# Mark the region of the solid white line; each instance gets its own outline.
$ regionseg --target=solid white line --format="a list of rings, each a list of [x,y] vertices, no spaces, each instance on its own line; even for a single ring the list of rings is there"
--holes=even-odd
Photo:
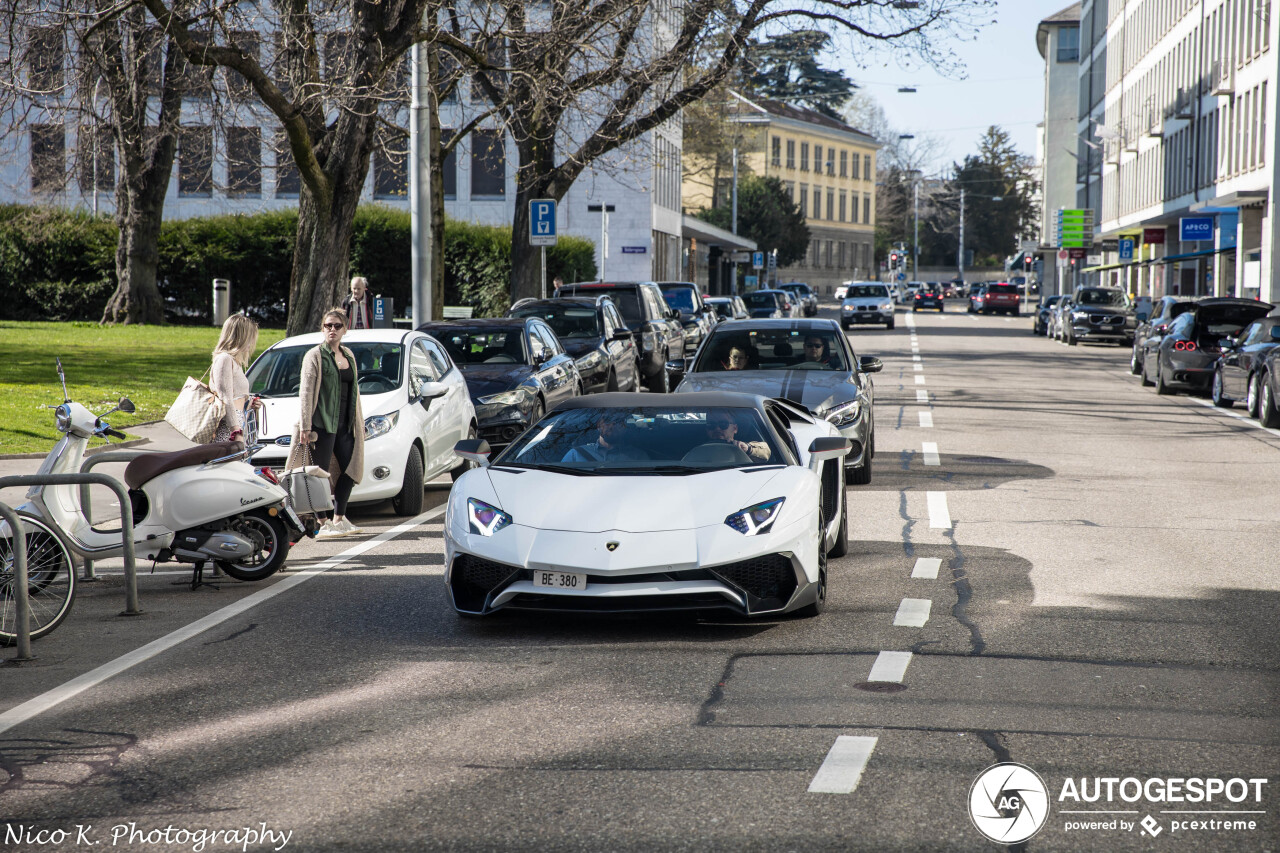
[[[808,793],[825,793],[848,794],[855,790],[877,742],[877,736],[845,736],[838,736],[809,786]]]
[[[1244,422],[1258,430],[1280,437],[1280,429],[1276,429],[1264,427],[1248,415],[1215,406],[1210,400],[1191,397],[1191,401],[1224,415]]]
[[[923,627],[929,618],[931,607],[931,600],[906,598],[901,602],[893,622],[893,626],[910,627]]]
[[[900,683],[912,658],[912,652],[896,651],[880,651],[868,677],[868,682],[883,682]]]
[[[920,402],[925,403],[929,402],[928,392],[925,390],[917,389],[916,394],[916,402]]]
[[[924,442],[922,446],[923,464],[927,466],[940,466],[940,461],[937,443],[931,442]]]
[[[935,491],[928,491],[927,496],[927,502],[929,517],[929,528],[934,529],[951,529],[952,525],[945,492]]]
[[[915,384],[925,384],[925,377],[922,375],[915,375]]]
[[[0,734],[111,678],[179,644],[287,591],[316,576],[403,534],[443,513],[446,507],[442,505],[419,515],[368,540],[357,544],[310,569],[290,575],[268,588],[259,591],[90,671],[0,714]]]
[[[919,417],[919,425],[923,428],[931,428],[934,426],[931,412],[922,412],[924,411],[918,413]]]
[[[937,579],[942,560],[939,558],[918,558],[912,572],[911,577],[917,579]]]

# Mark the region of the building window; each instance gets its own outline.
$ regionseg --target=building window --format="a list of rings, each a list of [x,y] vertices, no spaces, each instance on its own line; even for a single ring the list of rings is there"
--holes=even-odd
[[[871,196],[868,194],[863,197],[863,224],[871,224],[872,221],[871,216]]]
[[[800,146],[800,171],[808,171],[809,167],[809,143],[803,141]]]
[[[852,170],[851,175],[852,179],[856,180],[860,179],[859,168],[859,155],[855,152],[852,156]]]
[[[443,158],[441,179],[445,198],[449,200],[457,200],[457,149],[455,145]],[[441,145],[446,146],[454,137],[457,131],[446,128],[441,130]]]
[[[801,183],[799,193],[799,208],[802,215],[805,215],[808,209],[808,186]]]
[[[179,129],[178,142],[179,169],[178,174],[178,193],[180,197],[212,197],[212,129],[208,126],[184,126]]]
[[[859,223],[858,196],[856,192],[851,194],[851,222],[855,224]]]
[[[833,265],[833,241],[827,239],[825,249],[825,264],[827,268],[831,268]]]
[[[839,173],[842,178],[848,177],[848,150],[840,150],[840,169]]]
[[[786,168],[791,169],[795,169],[796,165],[795,148],[795,140],[787,140],[786,145]]]
[[[813,192],[813,211],[812,218],[816,220],[821,218],[822,202],[822,190],[818,187],[814,187]]]
[[[827,192],[826,217],[827,220],[834,220],[835,206],[835,194],[834,189],[828,188]]]
[[[462,77],[459,63],[452,53],[442,50],[439,54],[438,82],[437,89],[439,93],[440,103],[459,103],[460,99],[459,91],[462,85]]]
[[[46,193],[62,191],[65,184],[65,128],[61,125],[32,125],[30,130],[31,140],[31,188],[33,193]]]
[[[486,55],[488,63],[496,70],[487,70],[473,74],[471,90],[471,102],[476,103],[489,100],[482,82],[487,79],[489,83],[500,91],[505,90],[505,80],[506,76],[505,67],[507,63],[506,56],[505,41],[499,36],[484,46],[476,45],[477,49],[482,50]]]
[[[232,31],[230,40],[255,62],[259,62],[261,41],[258,33],[251,31]],[[235,98],[239,100],[250,98],[253,94],[252,85],[238,72],[229,68],[225,69],[228,91]]]
[[[782,186],[788,200],[794,204],[795,200],[795,182],[791,181],[782,181]]]
[[[26,60],[28,76],[28,87],[37,95],[60,95],[65,83],[64,65],[65,61],[65,43],[62,31],[59,27],[34,27],[29,30],[29,36]]]
[[[325,82],[331,87],[341,86],[350,76],[353,63],[353,46],[352,35],[346,32],[328,33],[324,38]]]
[[[82,193],[91,194],[94,190],[95,178],[98,191],[112,191],[115,186],[115,157],[114,138],[109,127],[99,126],[95,135],[91,126],[81,126],[77,138],[79,169],[79,186]]]
[[[826,154],[827,155],[826,164],[826,173],[830,176],[835,176],[835,150],[828,146]]]
[[[847,210],[847,196],[846,192],[842,190],[839,197],[839,222],[846,222]]]
[[[182,53],[178,51],[178,67],[184,98],[207,99],[212,95],[213,66],[197,64],[189,62]],[[207,44],[209,37],[204,33],[191,30],[190,34],[195,41],[201,44]]]
[[[471,135],[471,198],[501,198],[505,196],[505,160],[504,141],[500,131],[492,130],[476,130]]]
[[[872,181],[874,176],[872,169],[871,160],[871,155],[863,155],[863,180]]]
[[[403,199],[407,197],[408,184],[407,163],[408,156],[406,151],[398,148],[398,144],[404,139],[399,140],[383,139],[374,152],[373,162],[374,172],[374,198],[395,199]]]
[[[815,145],[813,149],[814,167],[814,171],[821,174],[822,168],[823,147],[820,145]]]
[[[229,127],[227,131],[228,191],[231,196],[261,196],[261,129],[257,127]]]
[[[1056,61],[1060,63],[1079,63],[1079,28],[1073,27],[1059,27],[1057,32],[1058,36],[1056,56]]]
[[[292,155],[287,137],[282,133],[275,138],[276,180],[275,197],[297,197],[300,193],[300,175]]]
[[[775,136],[771,140],[771,165],[776,166],[781,166],[781,137]]]

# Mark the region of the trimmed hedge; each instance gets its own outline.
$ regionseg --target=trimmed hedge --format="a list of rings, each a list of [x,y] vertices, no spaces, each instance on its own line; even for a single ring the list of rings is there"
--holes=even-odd
[[[246,215],[226,215],[166,221],[161,230],[157,281],[170,323],[209,324],[213,278],[226,278],[232,281],[232,308],[245,310],[269,327],[284,325],[297,221],[297,209]],[[2,318],[20,320],[98,320],[115,287],[115,253],[118,233],[112,218],[63,210],[12,205],[0,207],[0,301]],[[446,219],[444,255],[446,305],[470,305],[478,316],[501,316],[509,301],[511,227],[486,226]],[[380,205],[362,205],[355,216],[350,271],[368,277],[372,293],[393,297],[398,314],[408,309],[411,292],[410,215],[406,212]],[[559,274],[567,281],[588,280],[596,276],[594,243],[587,239],[563,236],[547,253],[548,280]]]

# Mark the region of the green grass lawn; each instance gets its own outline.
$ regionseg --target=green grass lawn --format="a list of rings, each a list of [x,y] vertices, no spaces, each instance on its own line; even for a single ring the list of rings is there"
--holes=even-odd
[[[131,415],[119,411],[110,417],[111,425],[126,432],[129,425],[162,419],[189,375],[199,377],[208,369],[220,330],[215,327],[147,326],[100,326],[94,323],[0,322],[0,454],[47,452],[57,437],[52,410],[45,408],[63,401],[54,356],[61,358],[71,399],[98,413],[113,406],[122,395],[130,398],[138,410]],[[283,330],[260,330],[258,352],[285,336]]]

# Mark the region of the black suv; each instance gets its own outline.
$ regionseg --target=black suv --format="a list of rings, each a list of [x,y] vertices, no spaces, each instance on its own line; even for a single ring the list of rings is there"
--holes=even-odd
[[[634,335],[640,355],[640,366],[644,384],[651,391],[666,393],[672,386],[672,378],[668,372],[668,361],[683,359],[685,334],[677,312],[668,307],[658,286],[652,282],[579,282],[562,285],[556,292],[555,297],[610,295],[628,328]]]
[[[640,366],[635,340],[609,295],[600,295],[593,297],[567,297],[548,299],[523,299],[511,307],[508,317],[538,317],[554,330],[566,352],[574,358],[587,393],[640,390]]]
[[[715,311],[705,304],[695,283],[660,281],[655,283],[659,286],[667,306],[678,311],[685,335],[684,357],[691,358],[698,347],[718,321],[718,316]]]

